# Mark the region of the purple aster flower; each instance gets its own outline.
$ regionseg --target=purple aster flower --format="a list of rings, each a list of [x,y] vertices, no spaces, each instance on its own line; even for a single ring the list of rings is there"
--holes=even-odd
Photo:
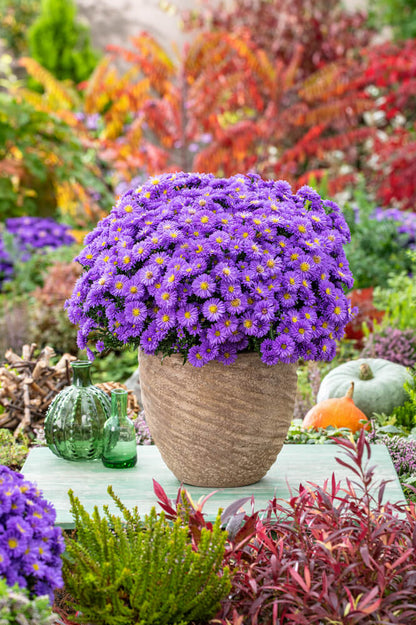
[[[240,327],[245,334],[249,336],[258,336],[258,322],[256,316],[252,313],[246,313],[241,316],[240,321]]]
[[[256,319],[261,321],[270,322],[274,319],[276,308],[276,303],[273,301],[267,299],[263,299],[256,303],[254,307],[254,314]]]
[[[147,309],[145,305],[141,299],[127,300],[124,311],[123,318],[125,316],[126,320],[133,323],[137,323],[145,319],[147,314]]]
[[[237,357],[237,351],[234,346],[227,344],[229,345],[224,345],[220,346],[218,356],[219,361],[226,365],[231,365],[236,361]]]
[[[156,316],[157,327],[163,330],[168,330],[174,327],[176,323],[176,313],[172,311],[168,310],[159,310]]]
[[[247,301],[247,297],[243,294],[226,301],[226,309],[229,313],[233,314],[237,314],[245,311],[248,305]]]
[[[192,346],[189,350],[188,355],[188,359],[191,365],[195,367],[201,367],[209,361],[210,359],[206,354],[204,355],[201,349],[201,346]]]
[[[225,330],[224,326],[220,326],[219,324],[215,324],[215,325],[209,328],[208,329],[206,334],[207,340],[210,345],[219,345],[225,342],[227,336],[227,332]]]
[[[280,334],[274,341],[275,350],[280,362],[293,362],[295,351],[296,345],[293,339],[289,335],[285,334]]]
[[[211,297],[214,291],[215,287],[214,281],[208,274],[204,273],[192,282],[192,287],[193,291],[196,295],[200,297],[205,298]]]
[[[197,322],[198,318],[198,309],[196,305],[189,304],[180,308],[177,313],[177,318],[178,322],[182,327],[189,328]]]
[[[279,356],[276,348],[275,341],[271,339],[265,339],[261,344],[261,351],[262,361],[266,364],[271,366],[277,364],[279,361]]]
[[[225,311],[225,306],[224,302],[217,298],[211,298],[205,302],[202,308],[203,315],[210,321],[217,321],[224,315]]]

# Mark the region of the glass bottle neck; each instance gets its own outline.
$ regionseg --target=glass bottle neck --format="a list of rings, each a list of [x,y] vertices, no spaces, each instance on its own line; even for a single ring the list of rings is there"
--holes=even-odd
[[[91,362],[87,361],[75,361],[71,363],[73,371],[73,386],[84,387],[92,385],[91,374],[90,370],[91,366]]]
[[[127,402],[128,394],[127,390],[121,389],[114,389],[111,394],[111,416],[126,417],[127,413]]]

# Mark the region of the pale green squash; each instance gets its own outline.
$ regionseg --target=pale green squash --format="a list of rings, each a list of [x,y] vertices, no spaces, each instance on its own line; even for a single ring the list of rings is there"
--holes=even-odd
[[[407,394],[403,387],[405,381],[411,381],[412,377],[406,368],[401,365],[382,359],[363,358],[345,363],[335,368],[326,375],[321,383],[317,397],[317,402],[334,397],[344,397],[351,383],[354,382],[354,403],[369,419],[374,413],[383,413],[389,416],[395,407],[403,404],[407,398]]]

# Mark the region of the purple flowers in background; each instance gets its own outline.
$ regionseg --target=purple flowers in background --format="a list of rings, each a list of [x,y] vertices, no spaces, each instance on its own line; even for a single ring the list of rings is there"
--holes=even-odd
[[[50,218],[43,218],[24,216],[25,217],[10,218],[6,220],[5,225],[6,232],[12,235],[16,249],[19,254],[19,259],[24,262],[31,257],[33,250],[39,250],[47,247],[54,249],[64,245],[72,245],[76,240],[69,234],[69,226],[57,222]],[[5,248],[4,240],[0,235],[0,289],[3,282],[9,280],[13,277],[13,259]]]
[[[416,248],[416,214],[406,211],[401,211],[395,208],[389,209],[384,209],[377,206],[370,217],[379,221],[389,220],[398,222],[398,232],[407,236],[406,244],[411,248]]]
[[[84,350],[91,337],[113,347],[129,344],[139,346],[147,353],[181,353],[193,366],[201,366],[214,359],[228,364],[235,360],[237,353],[246,349],[259,352],[264,363],[294,362],[301,357],[311,360],[331,360],[335,354],[336,340],[343,336],[344,328],[352,316],[344,290],[352,287],[353,280],[342,246],[350,240],[348,227],[338,206],[305,185],[295,195],[286,181],[265,181],[255,174],[221,179],[210,174],[178,173],[151,178],[123,195],[112,210],[85,239],[86,246],[76,259],[85,269],[66,305],[70,321],[80,324],[78,346]]]
[[[65,245],[71,245],[76,240],[68,233],[69,227],[65,224],[59,223],[50,218],[42,218],[25,216],[25,217],[10,218],[6,220],[6,227],[7,231],[13,234],[20,250],[25,251],[34,248],[40,248],[47,247],[56,248]]]
[[[64,544],[60,528],[54,527],[55,511],[50,503],[45,500],[35,485],[25,480],[22,474],[17,473],[6,467],[0,465],[0,576],[5,578],[8,585],[12,586],[16,583],[38,596],[46,594],[53,600],[53,589],[63,586],[61,571],[61,554],[64,550]]]
[[[390,454],[393,463],[398,475],[411,474],[416,474],[416,440],[399,436],[393,436],[383,435],[377,437],[374,442],[380,444],[385,444]]]

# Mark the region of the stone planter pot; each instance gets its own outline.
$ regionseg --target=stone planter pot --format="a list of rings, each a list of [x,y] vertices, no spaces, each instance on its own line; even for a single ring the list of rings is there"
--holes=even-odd
[[[265,365],[255,353],[241,353],[234,364],[227,366],[214,360],[200,368],[193,367],[178,355],[167,357],[162,362],[160,357],[145,354],[139,350],[139,369],[143,406],[150,432],[166,464],[179,481],[192,485],[213,488],[244,486],[259,481],[267,472],[274,462],[283,445],[293,414],[297,381],[296,364]]]

